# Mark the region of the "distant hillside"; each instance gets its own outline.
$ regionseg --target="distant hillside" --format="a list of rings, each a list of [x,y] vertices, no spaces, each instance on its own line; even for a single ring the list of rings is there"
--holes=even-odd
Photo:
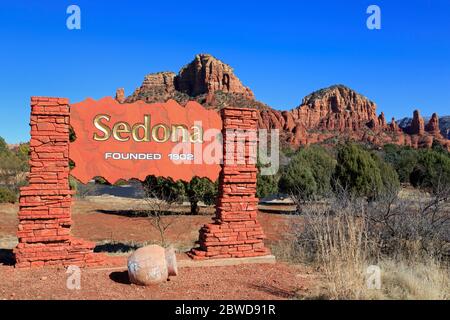
[[[439,126],[441,134],[448,139],[450,139],[450,116],[442,116],[440,117],[439,118]],[[412,119],[413,118],[405,117],[398,121],[398,125],[403,129],[405,129],[410,126]],[[430,117],[423,117],[425,122],[429,121]]]

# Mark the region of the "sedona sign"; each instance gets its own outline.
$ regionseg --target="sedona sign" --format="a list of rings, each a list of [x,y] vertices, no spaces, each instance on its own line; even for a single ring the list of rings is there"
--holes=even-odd
[[[77,138],[70,145],[70,157],[76,164],[71,174],[85,184],[94,176],[101,176],[112,183],[120,179],[127,180],[133,178],[144,180],[146,176],[153,175],[188,181],[195,176],[208,178],[214,182],[219,175],[222,146],[219,140],[222,126],[222,121],[218,113],[213,110],[208,110],[192,100],[184,107],[173,100],[163,103],[148,104],[142,101],[121,104],[109,96],[97,101],[90,99],[71,105],[71,125]]]
[[[265,236],[257,218],[258,199],[256,195],[257,169],[253,157],[257,141],[256,133],[258,113],[255,109],[224,107],[219,113],[204,108],[196,102],[190,102],[184,107],[172,100],[165,103],[146,104],[140,101],[129,104],[118,103],[112,98],[104,98],[97,101],[90,99],[70,105],[68,99],[55,97],[31,97],[31,107],[30,172],[28,176],[29,184],[20,188],[20,203],[18,231],[18,244],[14,251],[16,267],[65,266],[75,265],[82,266],[114,265],[114,260],[101,253],[93,252],[95,243],[75,238],[70,234],[72,196],[74,191],[70,189],[69,174],[85,183],[95,176],[101,176],[113,183],[120,179],[136,178],[142,180],[148,175],[154,175],[186,180],[196,176],[219,181],[214,221],[200,228],[198,246],[187,253],[194,259],[255,257],[270,254],[263,242]],[[249,135],[235,136],[236,131],[248,131]],[[69,138],[71,125],[75,135],[75,140]],[[70,171],[69,159],[75,162],[75,167]]]

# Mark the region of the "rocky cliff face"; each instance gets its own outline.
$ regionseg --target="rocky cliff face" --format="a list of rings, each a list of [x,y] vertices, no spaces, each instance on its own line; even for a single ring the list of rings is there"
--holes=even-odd
[[[221,91],[227,93],[234,93],[241,94],[245,97],[252,99],[254,98],[253,92],[248,88],[242,85],[241,81],[235,76],[232,68],[228,65],[208,54],[198,54],[192,62],[183,67],[175,78],[175,86],[177,90],[192,97],[198,96],[204,94],[212,94],[217,91]]]
[[[136,89],[132,95],[128,97],[125,101],[129,103],[138,100],[143,100],[149,103],[158,102],[164,102],[169,99],[174,98],[175,92],[175,86],[174,81],[176,74],[172,72],[158,72],[160,73],[150,74],[145,77],[143,82],[140,88]]]
[[[232,104],[239,103],[239,100],[244,100],[240,103],[254,102],[254,96],[251,90],[243,85],[239,79],[235,76],[232,68],[228,65],[210,55],[204,54],[198,54],[192,62],[183,67],[178,74],[171,72],[161,72],[147,75],[142,84],[134,93],[125,100],[127,102],[133,102],[137,100],[143,100],[149,103],[166,101],[169,99],[174,99],[183,104],[192,99],[197,100],[201,103],[213,107],[217,104]]]
[[[295,147],[301,145],[322,142],[334,143],[342,139],[350,139],[372,143],[378,145],[389,143],[419,147],[430,147],[435,139],[450,148],[450,144],[447,139],[449,132],[443,137],[440,132],[439,125],[439,119],[435,113],[425,126],[425,121],[417,109],[407,127],[400,125],[393,119],[388,125],[383,113],[377,116],[375,103],[362,95],[343,85],[336,85],[316,91],[305,97],[299,106],[289,111],[278,111],[256,100],[251,90],[243,85],[230,66],[208,54],[196,55],[193,61],[181,69],[178,74],[171,72],[164,72],[147,75],[142,84],[134,93],[125,99],[123,91],[118,91],[115,98],[121,102],[132,102],[138,100],[143,100],[147,102],[163,102],[173,98],[183,105],[190,100],[195,100],[208,108],[219,109],[225,106],[250,107],[259,109],[258,124],[260,128],[273,129],[279,129],[282,143]]]

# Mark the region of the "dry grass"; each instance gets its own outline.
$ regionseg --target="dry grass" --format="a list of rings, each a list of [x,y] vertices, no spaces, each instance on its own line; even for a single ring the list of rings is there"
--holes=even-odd
[[[345,217],[334,222],[334,228],[330,224],[317,226],[316,231],[320,246],[315,262],[323,276],[323,286],[313,294],[317,297],[328,299],[422,299],[429,300],[450,298],[450,270],[431,257],[426,260],[416,260],[380,258],[375,259],[373,254],[377,251],[367,239],[363,223],[356,219]],[[368,268],[372,264],[380,268],[381,274],[380,289],[370,288],[367,283],[368,277]]]
[[[367,206],[365,200],[340,197],[330,200],[330,205],[326,208],[304,205],[302,212],[304,219],[304,225],[298,226],[294,225],[292,234],[298,235],[291,246],[278,244],[276,254],[285,248],[284,256],[293,261],[300,259],[315,266],[322,276],[321,283],[312,294],[310,298],[334,299],[424,299],[429,300],[450,298],[450,272],[445,257],[435,255],[434,251],[423,252],[423,248],[429,248],[429,242],[425,243],[419,238],[402,238],[403,233],[399,232],[394,235],[398,237],[399,244],[407,240],[411,244],[407,246],[401,246],[397,251],[393,251],[385,242],[387,238],[382,225],[372,223],[373,211],[379,209]],[[380,271],[380,289],[371,288],[367,283],[370,276],[367,268],[374,264]],[[411,221],[411,225],[418,225],[416,221]]]
[[[403,261],[383,260],[380,264],[382,275],[381,290],[372,290],[367,297],[371,298],[383,299],[434,300],[443,300],[450,299],[450,282],[449,269],[438,263],[433,258],[428,261],[409,263]]]

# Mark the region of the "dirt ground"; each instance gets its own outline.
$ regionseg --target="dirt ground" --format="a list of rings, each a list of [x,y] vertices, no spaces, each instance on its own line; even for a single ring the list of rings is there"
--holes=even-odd
[[[0,299],[296,299],[306,297],[313,286],[312,282],[316,276],[308,267],[279,262],[272,264],[254,264],[220,267],[204,267],[180,268],[180,275],[154,287],[141,287],[129,283],[126,269],[82,269],[81,290],[71,290],[67,288],[66,283],[68,276],[64,268],[22,270],[12,267],[11,250],[17,243],[16,234],[18,205],[1,204],[0,211]],[[116,255],[127,255],[139,245],[159,242],[158,232],[152,226],[148,218],[143,216],[136,216],[135,212],[142,208],[143,204],[137,200],[107,196],[90,198],[75,201],[72,212],[73,223],[72,232],[74,236],[97,242],[96,251]],[[198,237],[198,230],[202,225],[211,221],[214,208],[202,208],[203,215],[195,216],[181,214],[167,217],[172,223],[167,232],[167,239],[180,253],[193,247]],[[270,246],[279,242],[295,216],[280,214],[260,213],[259,220],[268,237],[266,244]],[[188,211],[183,206],[179,211]]]

